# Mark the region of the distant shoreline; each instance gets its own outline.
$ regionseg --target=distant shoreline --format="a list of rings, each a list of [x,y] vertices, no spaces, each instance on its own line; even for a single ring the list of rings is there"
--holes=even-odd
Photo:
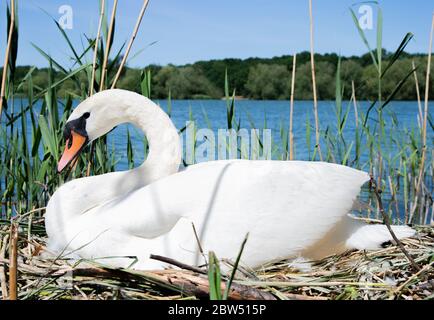
[[[264,100],[289,100],[293,57],[289,54],[270,58],[227,59],[202,61],[180,66],[170,65],[149,65],[143,68],[133,68],[125,67],[117,84],[118,88],[141,92],[142,84],[146,77],[150,76],[151,99],[167,99],[169,96],[174,99],[224,99],[226,89],[229,96],[235,95],[237,100],[247,99]],[[360,56],[340,57],[335,53],[329,54],[315,54],[316,85],[318,100],[334,100],[336,95],[335,87],[339,60],[341,65],[340,75],[344,99],[351,99],[351,82],[354,81],[357,100],[375,100],[378,96],[378,87],[375,78],[375,68],[369,53]],[[411,54],[403,52],[382,80],[383,96],[387,98],[404,78],[404,83],[395,94],[393,100],[408,101],[417,99],[413,76],[407,77],[412,68],[412,61],[416,64],[420,92],[424,93],[427,54]],[[312,85],[310,59],[310,53],[306,51],[297,53],[294,99],[299,100],[312,100]],[[57,87],[58,97],[64,97],[68,94],[79,96],[84,96],[79,87],[80,83],[88,81],[85,71],[81,71],[72,79],[68,79]],[[58,81],[65,77],[64,72],[54,68],[35,68],[32,72],[32,82],[39,87],[47,87],[50,72],[53,81]],[[15,71],[15,89],[31,70],[31,66],[18,66]],[[383,63],[387,65],[392,53],[383,49]],[[16,93],[28,94],[25,82]],[[434,82],[431,81],[430,93],[434,91]]]

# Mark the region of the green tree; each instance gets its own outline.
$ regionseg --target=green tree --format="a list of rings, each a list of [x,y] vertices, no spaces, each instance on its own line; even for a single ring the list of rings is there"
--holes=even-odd
[[[211,83],[199,70],[190,66],[186,67],[178,68],[172,65],[162,68],[154,77],[153,85],[155,83],[155,88],[153,90],[156,96],[161,98],[166,97],[170,89],[172,98],[176,99],[199,98],[220,98],[222,93],[214,86]]]
[[[256,99],[285,99],[289,97],[290,79],[290,73],[285,66],[272,64],[271,65],[259,64],[250,69],[245,87],[251,96]]]

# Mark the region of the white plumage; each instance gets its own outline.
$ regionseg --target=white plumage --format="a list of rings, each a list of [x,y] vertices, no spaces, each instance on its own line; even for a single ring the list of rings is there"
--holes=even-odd
[[[235,259],[246,233],[250,234],[241,261],[253,269],[271,261],[300,256],[311,260],[351,249],[373,249],[392,239],[384,225],[366,225],[348,216],[363,184],[370,179],[367,173],[344,166],[321,162],[228,160],[207,162],[191,166],[178,173],[178,168],[181,158],[179,137],[172,123],[165,113],[151,101],[137,94],[122,90],[108,90],[97,94],[81,103],[68,120],[78,119],[85,111],[91,113],[85,127],[91,141],[120,123],[131,122],[143,130],[149,141],[150,153],[143,165],[132,170],[73,180],[60,187],[51,198],[47,207],[46,224],[50,249],[57,251],[63,250],[88,259],[97,259],[109,265],[125,267],[133,262],[132,255],[139,260],[133,267],[140,269],[163,268],[164,263],[149,259],[150,254],[163,255],[188,264],[203,264],[192,225],[194,223],[204,251],[214,250],[219,258]],[[398,238],[413,236],[414,230],[405,226],[393,226]]]

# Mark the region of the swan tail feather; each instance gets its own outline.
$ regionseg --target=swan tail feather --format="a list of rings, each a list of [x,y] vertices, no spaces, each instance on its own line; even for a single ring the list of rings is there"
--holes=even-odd
[[[377,224],[373,225],[364,225],[359,228],[348,238],[346,242],[346,246],[348,249],[369,250],[374,250],[382,248],[382,245],[388,242],[394,242],[392,237],[389,231],[385,225]],[[414,236],[416,232],[415,230],[407,226],[391,226],[393,231],[398,239],[408,238]]]

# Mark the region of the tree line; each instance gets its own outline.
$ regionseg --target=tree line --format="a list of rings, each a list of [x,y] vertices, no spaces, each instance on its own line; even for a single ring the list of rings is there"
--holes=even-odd
[[[169,95],[173,99],[221,99],[224,95],[226,72],[231,94],[235,89],[235,95],[252,99],[289,99],[293,57],[289,55],[270,58],[228,59],[201,61],[191,64],[177,66],[169,64],[165,66],[155,65],[150,65],[142,69],[126,67],[116,87],[140,92],[144,69],[151,74],[151,97],[155,99],[166,99]],[[318,99],[326,100],[335,99],[335,86],[338,61],[341,60],[340,76],[344,92],[344,98],[351,98],[351,82],[354,81],[357,99],[375,99],[378,94],[376,71],[369,53],[360,56],[340,57],[336,54],[331,54],[315,54],[315,68]],[[400,82],[406,80],[394,97],[397,100],[417,100],[415,80],[413,76],[406,77],[412,69],[412,62],[414,62],[418,79],[420,93],[424,93],[427,56],[422,54],[412,54],[404,53],[382,80],[382,86],[385,96],[392,92]],[[297,61],[295,83],[295,100],[312,100],[312,87],[310,57],[310,53],[306,51],[297,54]],[[33,85],[43,88],[47,86],[49,69],[45,68],[33,70],[32,77]],[[59,96],[79,94],[80,90],[72,80],[63,83],[58,92]],[[16,84],[29,72],[30,66],[21,66],[16,68]],[[383,49],[384,61],[385,66],[392,54]],[[54,80],[62,78],[62,72],[56,71],[54,75]],[[21,93],[26,93],[26,85],[20,87]],[[83,71],[83,82],[87,77]],[[433,80],[430,84],[432,93]]]

